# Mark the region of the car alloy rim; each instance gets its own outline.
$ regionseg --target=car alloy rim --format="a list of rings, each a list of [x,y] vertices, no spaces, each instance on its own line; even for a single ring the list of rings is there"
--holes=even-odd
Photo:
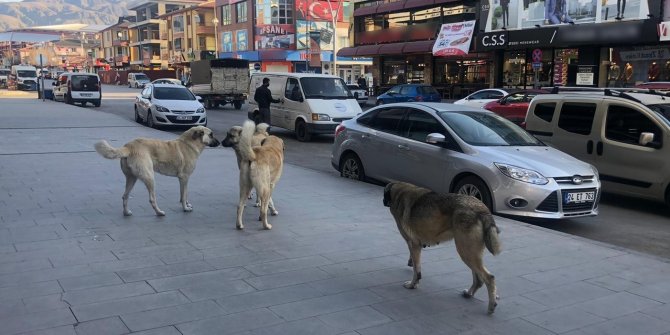
[[[347,159],[344,164],[343,173],[346,178],[354,179],[358,179],[359,171],[358,166],[355,160],[351,159]]]
[[[458,192],[460,194],[469,195],[474,197],[480,200],[482,200],[482,196],[480,190],[475,186],[471,184],[466,184],[461,187]]]

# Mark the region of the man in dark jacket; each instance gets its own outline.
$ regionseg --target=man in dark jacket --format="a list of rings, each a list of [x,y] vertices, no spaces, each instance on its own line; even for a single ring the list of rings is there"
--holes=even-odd
[[[258,87],[255,92],[254,99],[258,104],[259,110],[260,119],[260,123],[266,123],[269,125],[271,125],[270,103],[278,103],[281,101],[278,99],[273,99],[271,92],[268,87],[270,82],[269,78],[264,78],[262,86]]]

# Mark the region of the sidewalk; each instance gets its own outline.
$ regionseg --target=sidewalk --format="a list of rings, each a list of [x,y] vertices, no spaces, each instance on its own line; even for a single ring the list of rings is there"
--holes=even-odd
[[[405,334],[670,334],[670,265],[667,261],[499,217],[503,254],[494,257],[487,253],[485,263],[496,277],[500,299],[495,315],[486,315],[486,289],[468,301],[458,294],[471,284],[471,275],[450,243],[423,250],[423,279],[417,291],[404,289],[401,284],[413,276],[406,264],[408,253],[387,208],[382,206],[382,190],[379,186],[347,180],[287,164],[273,197],[281,215],[269,218],[274,230],[262,231],[256,207],[246,207],[244,232],[235,230],[238,170],[233,150],[221,147],[205,149],[188,186],[194,212],[181,213],[176,178],[156,176],[158,203],[168,216],[156,218],[149,204],[146,189],[138,182],[129,203],[134,216],[122,217],[121,199],[125,181],[117,161],[106,160],[93,151],[95,141],[104,138],[117,147],[138,136],[170,139],[175,136],[141,126],[113,115],[51,101],[43,102],[33,99],[2,99],[0,141],[0,334],[281,334]]]

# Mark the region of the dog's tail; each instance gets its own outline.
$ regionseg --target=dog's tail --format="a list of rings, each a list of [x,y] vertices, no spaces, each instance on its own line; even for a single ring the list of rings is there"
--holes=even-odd
[[[239,142],[238,147],[241,157],[242,156],[243,160],[252,161],[256,160],[255,154],[252,148],[251,142],[252,142],[253,135],[256,129],[256,126],[254,122],[250,120],[246,120],[243,124]]]
[[[483,228],[484,236],[484,243],[486,247],[493,255],[498,255],[501,251],[501,245],[499,240],[498,235],[500,231],[496,225],[492,215],[487,213],[488,214],[482,214],[479,219],[482,224]]]
[[[261,123],[257,125],[256,124],[255,132],[258,133],[267,133],[267,128],[268,130],[269,126],[267,123]]]
[[[129,149],[125,147],[117,148],[112,147],[107,141],[103,140],[95,143],[95,150],[102,156],[108,159],[116,159],[121,158],[128,157],[130,153]]]

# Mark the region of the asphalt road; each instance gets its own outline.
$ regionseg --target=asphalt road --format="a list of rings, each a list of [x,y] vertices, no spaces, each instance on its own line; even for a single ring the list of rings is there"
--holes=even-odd
[[[596,217],[570,219],[555,221],[517,219],[555,230],[611,244],[670,259],[670,211],[662,204],[632,198],[603,194],[600,205],[600,215]],[[282,138],[286,145],[285,159],[287,163],[329,174],[339,174],[330,166],[330,156],[332,136],[315,136],[312,142],[306,143],[298,142],[290,132],[274,127],[271,133]],[[103,86],[103,106],[95,109],[133,119],[133,98],[141,90],[124,87]],[[240,110],[235,110],[231,105],[208,110],[208,125],[221,140],[231,126],[240,125],[247,118],[246,105]],[[167,130],[179,135],[183,129]]]

